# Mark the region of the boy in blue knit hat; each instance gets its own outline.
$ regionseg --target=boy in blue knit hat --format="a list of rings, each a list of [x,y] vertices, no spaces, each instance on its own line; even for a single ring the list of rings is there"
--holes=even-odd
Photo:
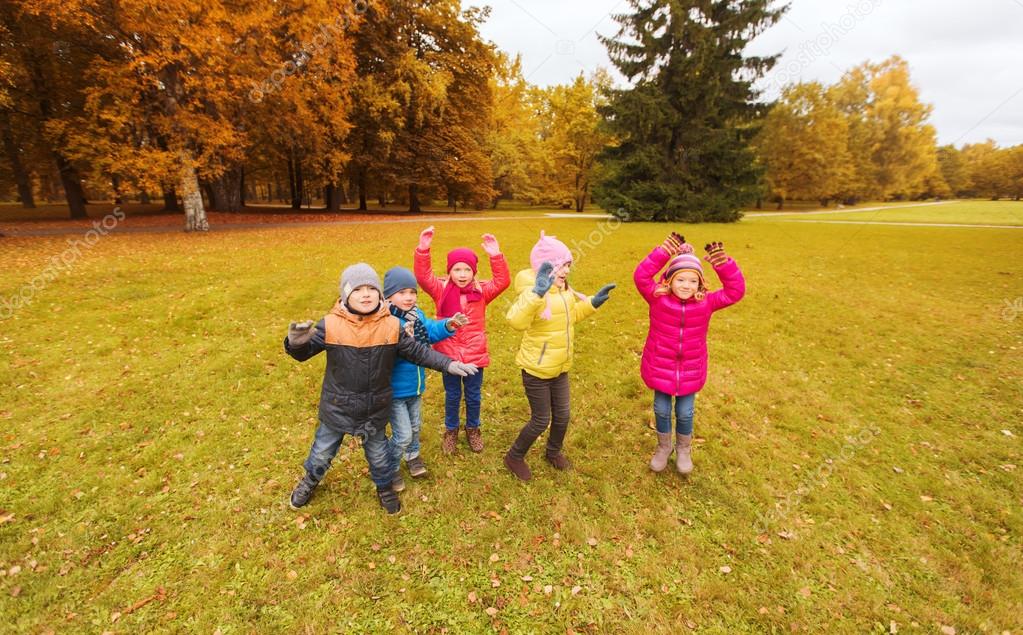
[[[388,446],[395,471],[391,487],[399,492],[405,488],[400,468],[403,457],[412,478],[421,478],[428,472],[420,455],[420,436],[422,424],[421,407],[426,378],[424,368],[404,359],[398,359],[390,376],[393,391],[390,420],[392,433]],[[435,320],[427,318],[421,309],[417,307],[418,285],[412,271],[402,267],[395,267],[386,272],[384,279],[384,295],[388,301],[391,314],[399,319],[402,328],[418,342],[428,346],[452,336],[457,329],[468,324],[468,317],[459,312],[451,318]]]

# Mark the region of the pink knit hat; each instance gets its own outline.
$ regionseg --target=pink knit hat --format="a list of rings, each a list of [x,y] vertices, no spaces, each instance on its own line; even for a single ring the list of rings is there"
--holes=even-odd
[[[694,253],[693,248],[689,243],[684,243],[680,250],[680,254],[674,257],[669,263],[662,277],[663,283],[669,283],[676,273],[685,270],[694,270],[703,282],[704,274],[700,259]]]
[[[538,271],[541,265],[545,262],[551,262],[555,269],[564,264],[572,261],[572,255],[570,250],[564,243],[552,236],[546,236],[544,231],[541,230],[539,239],[532,249],[530,256],[530,263],[534,272]]]
[[[462,262],[469,266],[475,276],[477,272],[478,266],[478,257],[471,249],[463,247],[452,249],[447,255],[447,270],[448,274],[457,263]]]

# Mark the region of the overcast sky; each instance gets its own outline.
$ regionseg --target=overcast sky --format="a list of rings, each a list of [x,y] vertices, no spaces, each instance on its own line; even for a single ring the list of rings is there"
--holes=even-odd
[[[835,82],[845,70],[867,60],[878,62],[896,53],[909,61],[912,79],[923,101],[933,106],[931,121],[937,130],[939,143],[970,143],[992,138],[1002,146],[1023,144],[1023,0],[871,0],[792,0],[786,17],[755,40],[747,50],[757,54],[784,53],[779,63],[763,85],[772,96],[787,81]],[[493,9],[482,35],[506,52],[522,54],[524,73],[530,83],[546,85],[568,82],[581,72],[588,74],[599,67],[612,67],[596,34],[614,35],[617,27],[609,15],[628,9],[625,0],[494,0],[462,4],[488,5]]]

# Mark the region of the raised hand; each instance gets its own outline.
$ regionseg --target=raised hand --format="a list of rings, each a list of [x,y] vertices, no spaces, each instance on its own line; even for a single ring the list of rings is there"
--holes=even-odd
[[[477,374],[478,370],[477,366],[473,364],[468,364],[456,361],[452,361],[446,370],[450,374],[463,377]]]
[[[684,237],[675,232],[671,232],[662,244],[662,246],[670,256],[674,256],[680,253],[681,248],[684,243]]]
[[[549,262],[544,262],[540,267],[537,273],[533,291],[540,297],[544,297],[554,283],[553,264]]]
[[[728,257],[724,250],[722,242],[713,242],[706,245],[705,249],[708,255],[703,258],[715,268],[728,261]]]
[[[491,257],[495,257],[501,253],[499,245],[494,235],[490,234],[482,234],[483,241],[482,246],[485,252]]]
[[[462,312],[457,313],[448,320],[446,324],[449,330],[454,331],[469,324],[470,318]]]
[[[300,347],[306,345],[312,337],[314,330],[313,328],[315,324],[313,321],[305,321],[301,322],[291,322],[288,331],[288,342],[291,347]]]
[[[434,226],[431,225],[422,231],[419,238],[418,248],[422,251],[429,251],[434,235]]]
[[[600,308],[609,298],[610,291],[617,287],[615,283],[604,285],[590,300],[593,308]]]

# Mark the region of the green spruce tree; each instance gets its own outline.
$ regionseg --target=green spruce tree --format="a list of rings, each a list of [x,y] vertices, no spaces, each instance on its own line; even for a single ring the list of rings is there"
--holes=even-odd
[[[615,37],[601,37],[615,66],[632,83],[629,88],[609,90],[609,101],[602,114],[615,142],[603,154],[604,177],[595,189],[595,199],[607,210],[627,220],[690,221],[738,221],[740,207],[754,201],[760,188],[761,172],[750,144],[769,105],[758,101],[753,83],[773,66],[778,56],[742,56],[750,40],[777,21],[788,7],[771,7],[771,0],[628,0],[633,12],[614,16],[620,27]]]

